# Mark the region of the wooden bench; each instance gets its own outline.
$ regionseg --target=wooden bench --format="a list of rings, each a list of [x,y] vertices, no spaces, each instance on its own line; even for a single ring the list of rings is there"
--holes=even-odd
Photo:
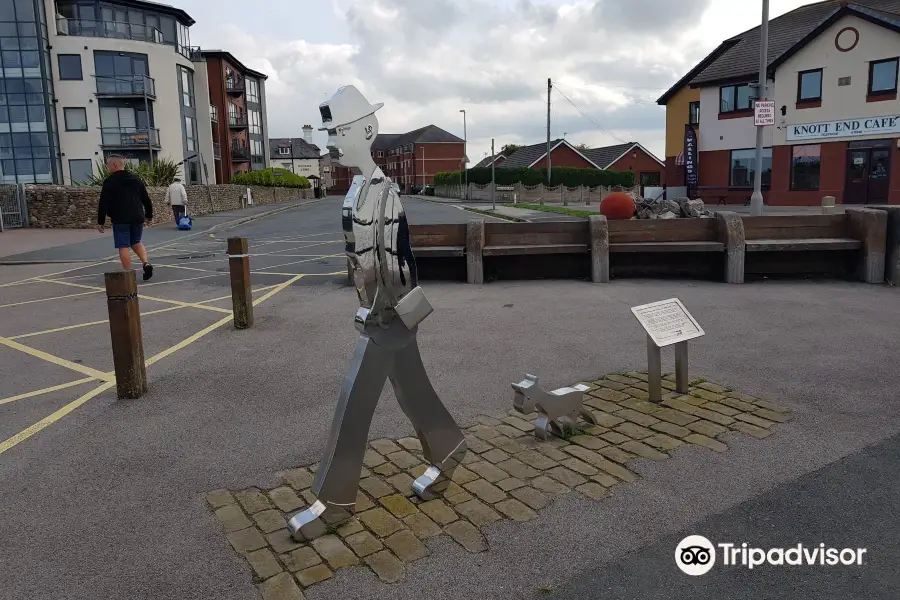
[[[508,256],[538,254],[562,254],[585,253],[589,252],[588,228],[583,220],[576,221],[555,221],[539,223],[499,223],[491,222],[485,224],[485,244],[483,250],[483,256]]]
[[[436,225],[410,225],[410,232],[411,243],[415,256],[428,257],[461,257],[465,255],[466,233],[466,224],[438,224]]]
[[[609,249],[610,253],[635,252],[724,252],[725,246],[719,237],[719,226],[716,218],[705,219],[669,219],[614,221],[609,221]]]
[[[858,251],[857,276],[866,283],[879,283],[884,280],[887,225],[887,214],[883,211],[861,208],[850,208],[844,214],[828,215],[798,215],[747,217],[742,218],[746,252]]]

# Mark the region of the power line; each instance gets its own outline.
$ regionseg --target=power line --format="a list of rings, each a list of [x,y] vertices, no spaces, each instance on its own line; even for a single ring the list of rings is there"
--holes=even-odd
[[[622,139],[609,130],[604,127],[592,117],[586,113],[571,100],[560,90],[558,85],[555,86],[557,92],[566,100],[585,118],[593,123],[597,128],[611,137],[624,144],[629,143]]]

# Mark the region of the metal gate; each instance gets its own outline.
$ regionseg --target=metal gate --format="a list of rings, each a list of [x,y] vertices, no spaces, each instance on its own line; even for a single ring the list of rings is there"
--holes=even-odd
[[[13,184],[0,184],[0,231],[7,228],[21,228],[25,226],[25,212],[23,205],[23,200],[20,194],[20,186]]]

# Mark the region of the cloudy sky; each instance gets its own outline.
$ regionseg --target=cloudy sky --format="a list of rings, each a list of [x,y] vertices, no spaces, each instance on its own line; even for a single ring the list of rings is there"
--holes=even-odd
[[[638,140],[662,158],[664,151],[664,109],[654,102],[667,88],[724,39],[759,24],[761,0],[457,0],[255,0],[267,10],[248,10],[248,0],[167,0],[183,8],[198,21],[191,31],[192,43],[208,49],[227,49],[250,67],[268,74],[268,122],[271,137],[301,136],[304,122],[319,127],[317,105],[343,84],[356,84],[371,101],[386,103],[378,114],[383,132],[404,132],[432,123],[463,137],[462,109],[466,109],[470,160],[478,161],[488,153],[492,136],[498,148],[506,143],[536,143],[546,138],[546,89],[548,76],[559,89],[552,94],[552,135],[594,147]],[[771,0],[772,18],[806,3],[810,0]],[[323,147],[324,137],[316,130],[316,141]]]

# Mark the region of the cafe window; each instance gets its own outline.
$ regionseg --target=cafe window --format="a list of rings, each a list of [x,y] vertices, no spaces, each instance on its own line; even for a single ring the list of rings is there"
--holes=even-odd
[[[898,73],[898,58],[894,58],[883,60],[870,62],[869,77],[868,94],[881,94],[896,93],[897,89]]]
[[[689,124],[694,125],[699,124],[700,114],[700,102],[699,101],[695,102],[691,102],[689,105]]]
[[[756,168],[755,162],[755,149],[748,149],[744,150],[735,150],[731,151],[730,172],[730,186],[735,187],[753,187]],[[762,185],[767,188],[771,183],[772,160],[772,152],[771,148],[764,148],[762,151]]]
[[[729,113],[739,111],[750,110],[752,106],[751,90],[750,85],[745,83],[736,85],[724,86],[720,88],[720,113]]]
[[[797,101],[800,102],[821,100],[822,92],[822,83],[823,69],[817,69],[815,70],[803,71],[798,74],[798,92]]]
[[[798,191],[814,191],[819,189],[821,160],[820,151],[820,145],[792,146],[791,172],[790,189]]]

